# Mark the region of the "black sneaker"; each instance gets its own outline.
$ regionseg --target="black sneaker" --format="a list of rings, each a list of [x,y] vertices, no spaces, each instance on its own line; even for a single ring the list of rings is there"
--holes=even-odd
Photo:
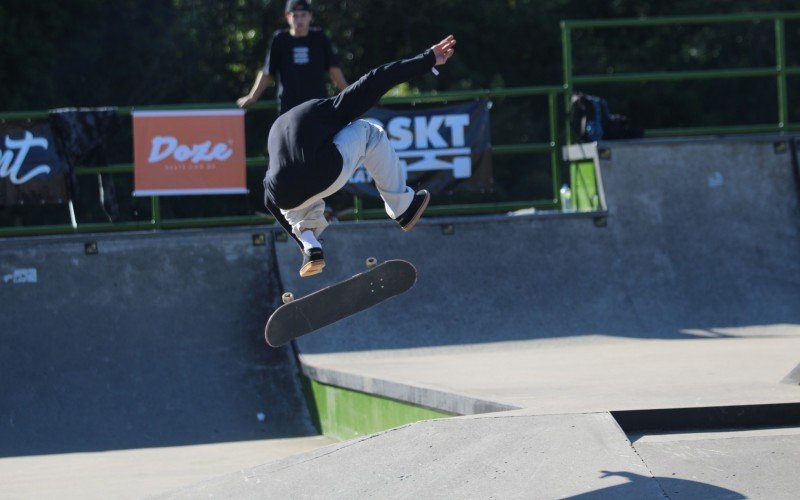
[[[421,216],[428,204],[430,199],[430,194],[427,190],[423,189],[416,193],[408,209],[401,215],[395,219],[404,231],[410,231],[415,225]]]
[[[307,251],[302,251],[303,257],[303,263],[300,269],[299,273],[301,277],[308,277],[320,273],[325,266],[324,257],[321,248],[312,248]]]

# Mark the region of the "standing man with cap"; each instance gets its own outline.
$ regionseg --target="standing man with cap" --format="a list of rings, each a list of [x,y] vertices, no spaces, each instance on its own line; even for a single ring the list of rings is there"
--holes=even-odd
[[[324,199],[343,188],[358,166],[364,164],[374,180],[388,215],[396,221],[403,230],[408,231],[414,227],[429,202],[430,194],[423,189],[416,192],[406,184],[406,172],[399,160],[384,129],[360,117],[372,107],[394,86],[431,71],[438,74],[434,67],[445,64],[454,53],[456,39],[451,35],[414,57],[385,64],[370,71],[334,97],[306,101],[278,117],[271,128],[268,139],[269,166],[264,180],[265,204],[276,220],[297,242],[304,257],[299,274],[304,277],[320,273],[325,265],[321,245],[317,238],[327,225],[324,215],[325,204]]]
[[[347,82],[339,65],[339,61],[330,41],[321,29],[309,27],[312,20],[309,3],[305,0],[288,0],[285,9],[285,18],[290,28],[275,31],[272,38],[264,67],[257,75],[255,82],[249,94],[237,100],[238,107],[245,107],[256,101],[271,82],[275,80],[277,74],[279,114],[283,114],[293,107],[308,100],[327,97],[324,76],[326,72],[339,90],[346,88]]]

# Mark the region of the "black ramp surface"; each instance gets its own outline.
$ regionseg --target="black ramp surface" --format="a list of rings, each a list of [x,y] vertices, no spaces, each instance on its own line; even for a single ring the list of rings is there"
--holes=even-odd
[[[266,245],[254,247],[252,235],[262,230],[215,230],[126,235],[12,239],[0,241],[0,381],[0,456],[10,456],[182,445],[315,434],[296,377],[296,365],[289,349],[267,349],[262,334],[264,322],[280,301],[271,234],[266,232]],[[84,242],[97,241],[98,255],[85,255]]]

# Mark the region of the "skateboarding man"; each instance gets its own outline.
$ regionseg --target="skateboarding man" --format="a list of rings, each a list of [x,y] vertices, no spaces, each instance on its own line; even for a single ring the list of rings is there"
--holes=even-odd
[[[334,97],[307,101],[293,108],[275,121],[268,136],[269,165],[264,181],[266,206],[279,223],[295,240],[302,250],[303,258],[300,275],[306,277],[321,272],[325,264],[321,246],[317,238],[327,226],[324,199],[343,188],[358,166],[363,163],[373,178],[388,214],[407,232],[414,226],[429,203],[430,194],[424,189],[415,193],[406,183],[406,175],[382,127],[358,118],[376,104],[385,93],[395,86],[447,62],[454,52],[455,38],[451,35],[415,57],[392,62],[373,69]]]

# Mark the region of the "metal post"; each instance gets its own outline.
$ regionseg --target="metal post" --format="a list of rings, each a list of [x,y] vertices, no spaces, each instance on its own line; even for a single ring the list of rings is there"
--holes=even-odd
[[[152,196],[151,199],[151,223],[156,230],[161,228],[160,200],[158,196]]]
[[[568,113],[571,101],[573,86],[572,78],[573,74],[572,61],[571,34],[571,27],[565,22],[561,21],[562,41],[563,76],[565,123],[565,144],[572,144],[572,138],[569,121]]]
[[[353,205],[354,219],[357,221],[361,220],[362,216],[362,201],[358,195],[354,195],[353,200]]]
[[[557,93],[548,93],[548,100],[549,125],[550,139],[550,145],[551,165],[553,184],[553,200],[557,206],[560,202],[560,194],[561,176],[560,147],[558,133],[557,100]]]
[[[777,77],[778,105],[778,125],[780,132],[784,131],[788,123],[788,109],[787,86],[785,36],[784,23],[784,18],[776,18],[774,22],[775,28],[776,68],[778,72]]]

